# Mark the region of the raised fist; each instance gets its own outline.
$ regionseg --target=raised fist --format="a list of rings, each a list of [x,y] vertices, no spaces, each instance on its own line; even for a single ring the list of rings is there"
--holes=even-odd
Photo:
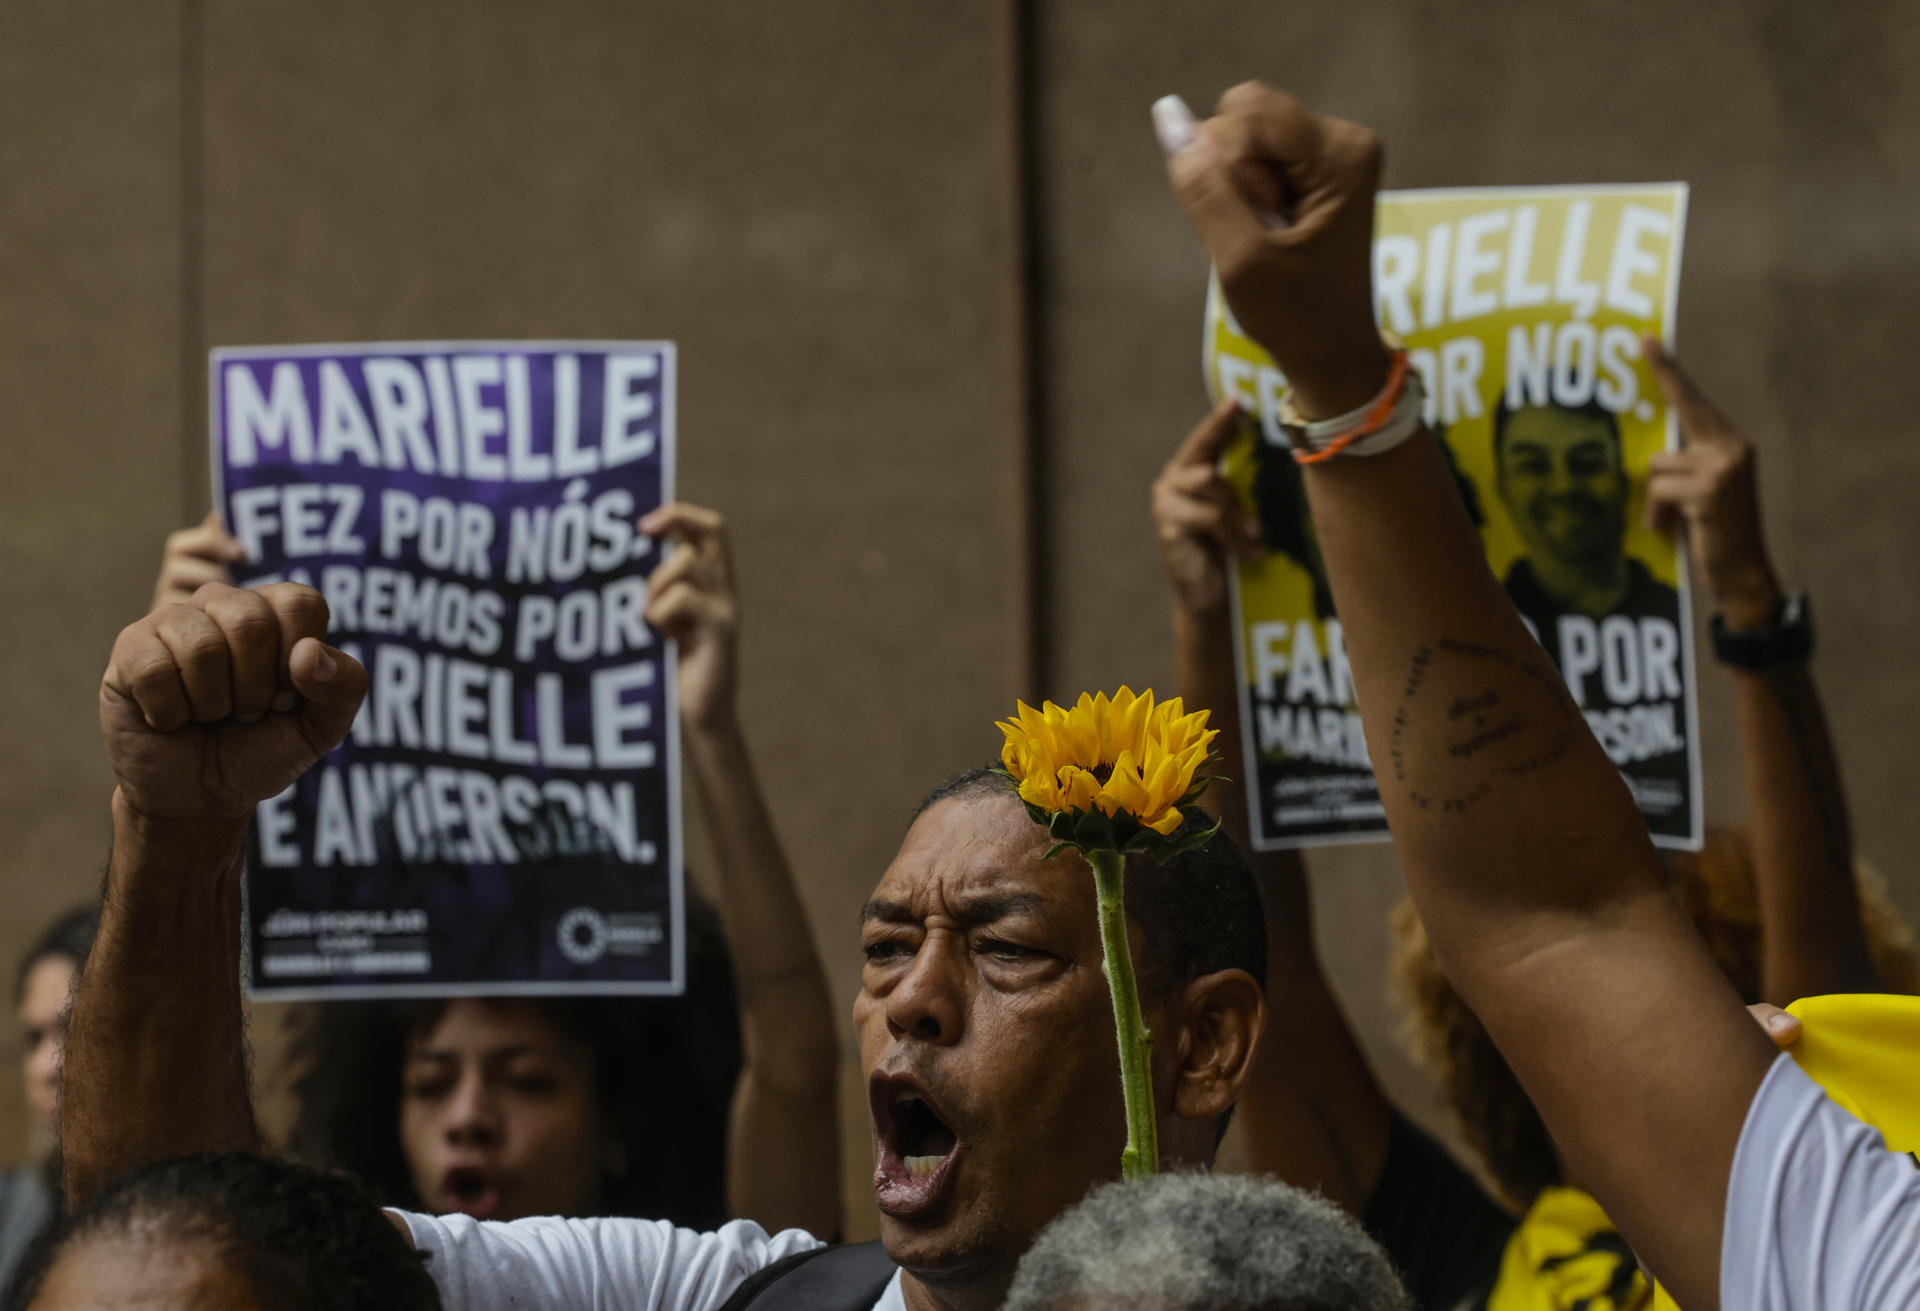
[[[322,641],[329,617],[326,603],[314,589],[286,582],[248,591],[208,582],[188,602],[163,605],[120,632],[99,695],[102,729],[124,804],[153,820],[245,821],[258,801],[277,795],[344,738],[367,689],[367,674],[356,661]]]
[[[1168,157],[1174,191],[1213,260],[1230,308],[1240,325],[1272,355],[1290,383],[1296,405],[1310,419],[1331,418],[1358,408],[1383,390],[1388,370],[1387,354],[1375,327],[1371,278],[1374,201],[1383,160],[1382,143],[1372,131],[1357,124],[1315,115],[1296,99],[1256,81],[1227,90],[1214,117],[1200,124],[1191,142]]]

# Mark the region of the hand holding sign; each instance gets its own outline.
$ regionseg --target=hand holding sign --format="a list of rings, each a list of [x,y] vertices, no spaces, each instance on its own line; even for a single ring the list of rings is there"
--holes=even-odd
[[[232,583],[229,565],[243,561],[247,554],[241,543],[225,531],[219,511],[210,510],[200,524],[176,531],[167,537],[151,609],[189,601],[198,588],[210,582]]]
[[[1214,262],[1226,297],[1239,323],[1267,350],[1290,382],[1296,403],[1308,418],[1327,418],[1358,408],[1383,389],[1389,365],[1374,322],[1372,299],[1372,246],[1375,196],[1384,154],[1378,136],[1360,125],[1315,115],[1296,99],[1256,81],[1231,88],[1220,100],[1217,116],[1200,125],[1192,142],[1171,155],[1168,166],[1174,190]],[[1269,215],[1283,215],[1285,225],[1273,225]]]
[[[1773,620],[1783,595],[1766,546],[1759,500],[1755,454],[1733,424],[1710,402],[1654,336],[1643,341],[1646,358],[1665,397],[1677,414],[1685,448],[1650,456],[1645,511],[1648,526],[1670,532],[1684,524],[1691,548],[1705,575],[1714,602],[1728,625],[1739,630]]]
[[[1180,604],[1193,613],[1217,613],[1228,604],[1225,562],[1230,557],[1247,558],[1259,552],[1261,530],[1256,519],[1245,511],[1220,472],[1220,456],[1239,430],[1241,411],[1235,400],[1229,396],[1191,431],[1153,485],[1151,505],[1163,565]]]
[[[282,791],[344,738],[366,691],[367,676],[357,661],[323,642],[329,610],[318,592],[292,583],[244,590],[209,582],[186,603],[165,605],[123,630],[115,644],[100,692],[102,728],[123,803],[151,819],[245,822],[257,803]]]
[[[678,645],[678,699],[683,720],[694,727],[715,728],[724,725],[734,714],[737,679],[737,641],[738,607],[724,520],[716,511],[682,502],[670,502],[640,519],[639,528],[650,536],[677,538],[674,548],[648,579],[648,602],[643,616],[651,626]]]

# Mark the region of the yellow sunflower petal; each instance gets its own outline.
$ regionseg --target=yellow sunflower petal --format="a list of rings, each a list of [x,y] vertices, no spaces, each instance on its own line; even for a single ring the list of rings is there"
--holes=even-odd
[[[1088,768],[1099,763],[1099,732],[1090,697],[1083,693],[1080,702],[1071,709],[1062,711],[1058,727],[1062,741],[1061,763],[1076,763]]]
[[[1017,779],[1024,779],[1028,772],[1026,765],[1026,753],[1022,744],[1010,739],[1003,745],[1000,758],[1005,769]]]
[[[1155,811],[1177,802],[1185,793],[1180,758],[1171,756],[1162,756],[1152,768],[1151,773],[1145,776],[1147,791]],[[1190,778],[1190,771],[1183,777]]]
[[[1115,738],[1116,717],[1113,701],[1103,692],[1095,695],[1092,702],[1093,717],[1099,740],[1098,755],[1092,764],[1099,765],[1111,764],[1117,757],[1120,745]]]
[[[1057,757],[1057,744],[1056,735],[1046,716],[1022,701],[1017,703],[1019,727],[1033,745],[1035,756],[1051,762]]]
[[[1110,775],[1101,791],[1100,806],[1110,816],[1123,810],[1138,817],[1149,811],[1150,797],[1131,752],[1123,752],[1112,768]]]
[[[1175,808],[1169,807],[1158,815],[1142,820],[1144,826],[1163,836],[1171,835],[1179,827],[1183,820],[1182,814]]]
[[[1151,735],[1149,731],[1154,707],[1154,698],[1151,689],[1136,698],[1128,688],[1123,687],[1115,699],[1116,726],[1115,737],[1117,747],[1129,749],[1138,757]]]
[[[1074,765],[1068,765],[1060,770],[1060,793],[1062,800],[1061,809],[1084,811],[1095,807],[1101,788],[1098,778],[1093,773]]]
[[[1044,810],[1053,811],[1061,809],[1059,791],[1056,781],[1051,774],[1034,774],[1021,779],[1018,791],[1022,800]]]
[[[1199,738],[1204,731],[1210,712],[1202,709],[1190,715],[1181,713],[1178,700],[1164,704],[1170,712],[1165,722],[1163,735],[1172,750],[1177,753]]]
[[[1176,801],[1185,795],[1192,788],[1193,782],[1207,758],[1204,746],[1196,745],[1180,755],[1170,758],[1173,771],[1166,784],[1169,801]]]

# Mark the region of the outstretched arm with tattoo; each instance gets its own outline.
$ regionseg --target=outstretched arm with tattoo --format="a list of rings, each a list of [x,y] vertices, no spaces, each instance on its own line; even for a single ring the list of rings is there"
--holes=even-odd
[[[1252,852],[1246,791],[1238,782],[1209,789],[1205,803],[1250,855],[1267,914],[1269,1021],[1238,1110],[1252,1168],[1321,1192],[1357,1216],[1362,1215],[1386,1161],[1392,1113],[1321,966],[1314,937],[1311,894],[1298,851]],[[1230,399],[1195,427],[1153,485],[1152,514],[1171,590],[1179,691],[1189,708],[1211,710],[1210,725],[1221,730],[1216,746],[1229,774],[1237,774],[1243,762],[1226,560],[1259,550],[1259,526],[1219,473],[1220,456],[1240,425],[1240,412]]]
[[[1763,999],[1779,1006],[1813,994],[1874,991],[1882,986],[1867,945],[1855,881],[1851,831],[1839,770],[1820,699],[1806,659],[1793,659],[1759,670],[1733,668],[1751,847],[1761,914]],[[1684,525],[1690,550],[1722,623],[1736,633],[1775,624],[1785,599],[1764,540],[1754,450],[1654,338],[1644,344],[1656,379],[1679,418],[1685,448],[1652,456],[1646,509],[1651,526],[1669,530]]]
[[[707,823],[720,893],[719,911],[732,952],[740,996],[744,1063],[734,1098],[728,1149],[728,1193],[731,1210],[772,1230],[797,1227],[826,1237],[840,1232],[840,1164],[837,1125],[838,1037],[824,973],[792,871],[764,800],[737,715],[737,641],[739,608],[725,526],[717,512],[674,502],[641,520],[642,531],[675,543],[648,581],[647,622],[676,642],[683,749]]]
[[[166,603],[119,634],[100,692],[100,721],[117,782],[113,800],[114,842],[97,937],[75,993],[63,1069],[61,1131],[68,1201],[77,1207],[110,1177],[140,1162],[201,1151],[252,1149],[259,1144],[250,1104],[239,986],[241,923],[240,883],[248,826],[257,802],[280,793],[346,735],[366,689],[366,674],[357,662],[324,642],[328,611],[317,591],[290,583],[246,591],[211,582],[183,603]]]
[[[1727,1177],[1746,1110],[1774,1055],[1666,887],[1644,826],[1624,785],[1488,567],[1444,459],[1431,435],[1422,434],[1382,455],[1335,457],[1305,470],[1311,508],[1340,614],[1368,741],[1398,853],[1441,964],[1500,1046],[1578,1173],[1684,1307],[1715,1308]],[[1169,163],[1175,190],[1214,261],[1235,317],[1277,360],[1305,417],[1319,420],[1359,410],[1385,389],[1391,361],[1375,329],[1371,285],[1372,208],[1383,154],[1377,137],[1360,126],[1314,115],[1292,98],[1252,83],[1227,92],[1215,117]]]

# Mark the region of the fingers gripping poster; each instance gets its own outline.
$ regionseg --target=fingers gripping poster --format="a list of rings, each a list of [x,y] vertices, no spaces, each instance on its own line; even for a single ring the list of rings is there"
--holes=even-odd
[[[1377,319],[1405,347],[1427,390],[1427,423],[1440,437],[1494,572],[1557,667],[1599,741],[1625,777],[1657,845],[1695,849],[1702,829],[1688,584],[1677,543],[1642,525],[1648,458],[1677,444],[1676,427],[1642,357],[1642,334],[1671,339],[1686,205],[1684,184],[1636,186],[1465,189],[1382,193],[1373,255]],[[1380,840],[1387,835],[1335,612],[1297,467],[1278,421],[1286,385],[1268,356],[1238,328],[1215,282],[1208,295],[1203,364],[1212,396],[1236,395],[1249,419],[1226,459],[1226,477],[1259,518],[1264,552],[1237,566],[1234,596],[1245,771],[1257,849]]]
[[[247,555],[235,583],[299,582],[319,589],[331,608],[329,639],[367,666],[370,690],[348,738],[285,793],[257,807],[246,884],[250,989],[258,997],[416,996],[452,993],[678,993],[684,977],[677,728],[672,653],[641,619],[656,548],[635,521],[672,494],[675,358],[672,343],[540,343],[244,347],[213,351],[210,377],[216,502]]]

